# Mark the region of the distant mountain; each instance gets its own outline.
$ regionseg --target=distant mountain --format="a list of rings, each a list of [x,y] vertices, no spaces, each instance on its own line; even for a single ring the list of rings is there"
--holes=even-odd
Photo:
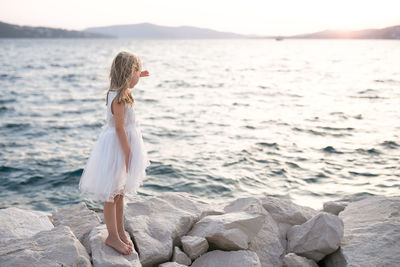
[[[400,25],[396,25],[398,26],[394,26],[378,29],[367,29],[354,31],[336,30],[326,30],[318,32],[313,33],[290,36],[284,38],[298,38],[321,39],[400,39]]]
[[[100,27],[94,27],[85,29],[84,32],[111,35],[120,38],[147,39],[205,39],[240,38],[249,38],[249,36],[226,32],[222,32],[209,29],[186,26],[173,27],[163,26],[147,23],[143,23],[139,24],[119,25]]]
[[[74,31],[55,28],[42,27],[20,26],[14,24],[10,24],[2,22],[0,22],[0,38],[108,38],[112,37],[99,34],[79,31]]]

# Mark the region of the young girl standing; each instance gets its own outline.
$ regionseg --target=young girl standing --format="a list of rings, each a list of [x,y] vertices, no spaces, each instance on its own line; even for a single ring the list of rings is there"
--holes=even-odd
[[[104,217],[108,231],[108,236],[105,243],[123,254],[130,254],[133,250],[132,240],[125,234],[124,223],[124,202],[123,198],[125,193],[136,193],[137,189],[141,186],[146,175],[145,170],[150,164],[139,127],[136,120],[133,106],[134,100],[132,93],[129,89],[134,87],[138,82],[140,77],[150,76],[147,70],[142,72],[142,63],[139,57],[133,53],[122,51],[113,60],[110,72],[110,85],[106,97],[107,113],[106,122],[93,149],[82,174],[79,185],[79,189],[94,199],[104,201]]]

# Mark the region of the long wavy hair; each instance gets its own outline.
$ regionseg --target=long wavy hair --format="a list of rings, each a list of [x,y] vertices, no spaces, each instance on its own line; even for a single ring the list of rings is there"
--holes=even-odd
[[[142,70],[142,64],[141,60],[138,56],[133,53],[125,51],[122,51],[117,54],[113,60],[110,71],[109,77],[110,81],[110,85],[107,91],[106,100],[106,105],[108,105],[108,96],[110,91],[117,91],[116,99],[119,103],[123,102],[132,105],[134,104],[134,99],[132,93],[128,89],[129,83],[131,82],[133,70],[140,71]]]

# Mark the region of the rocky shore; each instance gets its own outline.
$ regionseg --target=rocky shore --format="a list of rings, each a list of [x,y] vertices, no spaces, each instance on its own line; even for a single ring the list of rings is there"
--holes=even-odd
[[[134,243],[135,251],[129,255],[122,255],[104,244],[107,233],[101,210],[90,210],[84,202],[74,205],[58,209],[50,213],[26,210],[13,207],[0,210],[0,266],[158,266],[162,267],[183,266],[204,267],[309,266],[400,266],[400,196],[392,197],[374,196],[344,199],[323,203],[321,211],[298,205],[293,202],[272,197],[257,198],[253,197],[240,198],[227,203],[219,204],[182,192],[175,193],[171,192],[149,197],[138,196],[125,198],[125,228]]]

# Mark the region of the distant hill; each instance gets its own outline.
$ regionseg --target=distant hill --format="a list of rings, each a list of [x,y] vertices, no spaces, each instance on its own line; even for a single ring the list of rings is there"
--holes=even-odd
[[[85,29],[84,32],[111,35],[120,38],[149,39],[198,39],[241,38],[249,38],[249,36],[226,32],[222,32],[209,29],[186,26],[173,27],[163,26],[147,23],[143,23],[139,24],[119,25],[100,27],[94,27]]]
[[[398,26],[394,26],[378,29],[367,29],[354,31],[334,30],[326,30],[318,32],[291,36],[283,37],[286,38],[296,38],[319,39],[400,39],[400,25],[396,25]]]
[[[245,35],[228,32],[224,32],[203,28],[184,26],[175,27],[163,26],[148,23],[94,27],[88,28],[82,31],[77,31],[55,28],[41,27],[21,26],[0,22],[0,38],[119,38],[142,39],[240,39],[244,38],[261,39],[267,39],[274,38],[278,40],[287,39],[400,39],[400,25],[377,29],[367,29],[355,31],[333,30],[326,30],[313,33],[302,34],[290,36],[273,36]]]
[[[55,28],[42,27],[20,26],[14,24],[10,24],[2,22],[0,22],[0,38],[108,38],[112,37],[99,34],[79,31],[74,31]]]

